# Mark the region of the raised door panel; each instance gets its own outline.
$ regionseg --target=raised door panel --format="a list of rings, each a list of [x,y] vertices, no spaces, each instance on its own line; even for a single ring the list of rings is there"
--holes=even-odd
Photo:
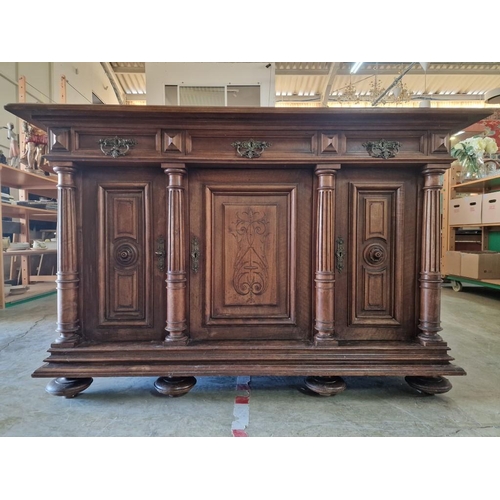
[[[82,311],[86,338],[104,341],[162,339],[164,335],[165,318],[164,297],[164,279],[163,262],[157,259],[155,252],[164,245],[165,223],[165,176],[161,170],[147,169],[139,174],[133,170],[124,169],[119,180],[113,180],[112,170],[104,169],[86,175],[84,183],[84,195],[82,201],[82,212],[87,222],[84,226],[83,239],[84,256],[82,278],[84,293],[96,298],[87,310],[85,303]]]
[[[352,168],[339,172],[337,187],[337,245],[343,244],[342,261],[337,260],[335,324],[337,337],[341,339],[372,340],[404,340],[416,334],[415,311],[416,304],[417,224],[417,178],[412,171],[381,170],[377,169],[364,170]]]
[[[310,292],[311,262],[311,200],[312,173],[307,170],[241,171],[212,169],[207,171],[197,170],[190,172],[190,222],[191,236],[199,249],[199,263],[191,263],[190,294],[190,336],[194,339],[307,339],[311,333],[311,305]]]

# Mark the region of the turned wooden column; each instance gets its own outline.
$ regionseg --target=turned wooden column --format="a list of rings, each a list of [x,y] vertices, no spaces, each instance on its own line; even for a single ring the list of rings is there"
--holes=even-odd
[[[422,345],[434,344],[443,341],[438,333],[442,330],[440,320],[441,298],[441,289],[442,281],[440,269],[441,233],[440,197],[442,182],[441,177],[445,171],[442,165],[435,165],[429,164],[423,171],[424,179],[423,198],[422,235],[422,250],[420,280],[420,313],[419,328],[421,332],[418,336],[419,340]]]
[[[186,273],[185,236],[185,196],[184,179],[187,171],[183,165],[173,165],[162,165],[168,178],[167,193],[167,230],[166,253],[166,276],[167,302],[166,325],[165,329],[168,333],[165,340],[171,342],[186,343],[187,339],[186,331],[187,327],[186,314],[186,285],[187,281]]]
[[[315,288],[315,342],[334,341],[335,322],[334,313],[335,271],[335,229],[334,225],[335,219],[335,174],[340,165],[321,165],[316,168],[316,174],[318,178],[317,198],[316,245]]]
[[[57,272],[56,276],[57,292],[57,331],[60,337],[55,340],[56,345],[75,345],[80,339],[79,331],[80,327],[78,313],[79,275],[77,268],[77,245],[75,185],[74,177],[76,170],[71,162],[54,164],[53,170],[58,176],[57,253]]]

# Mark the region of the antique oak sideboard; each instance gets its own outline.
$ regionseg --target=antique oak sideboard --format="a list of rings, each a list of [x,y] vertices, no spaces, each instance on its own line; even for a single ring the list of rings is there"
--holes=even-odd
[[[95,377],[154,376],[156,391],[169,396],[182,396],[196,384],[196,376],[236,375],[303,376],[308,392],[331,396],[345,389],[344,376],[402,376],[415,390],[430,394],[444,393],[452,387],[447,377],[466,373],[452,362],[447,344],[440,335],[440,190],[442,175],[451,163],[449,135],[488,116],[492,111],[464,109],[218,108],[149,106],[8,104],[7,111],[49,132],[48,166],[58,177],[59,205],[58,221],[57,334],[45,362],[32,376],[52,378],[46,392],[71,398],[87,388]]]

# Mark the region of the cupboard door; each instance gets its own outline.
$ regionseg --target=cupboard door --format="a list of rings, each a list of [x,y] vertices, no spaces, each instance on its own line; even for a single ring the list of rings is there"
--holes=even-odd
[[[191,254],[190,279],[190,335],[193,340],[223,339],[240,340],[262,340],[309,339],[311,334],[311,244],[312,170],[298,169],[253,170],[215,169],[190,169],[189,178]]]
[[[86,169],[81,204],[82,216],[84,220],[81,245],[83,261],[81,276],[84,297],[92,297],[92,301],[82,299],[82,313],[84,332],[87,339],[103,341],[162,340],[165,335],[165,274],[163,257],[154,253],[163,251],[166,226],[166,202],[165,175],[160,168],[129,169],[120,167],[119,173],[112,168]]]
[[[336,336],[340,339],[365,340],[407,340],[416,334],[417,307],[416,294],[417,258],[419,254],[418,243],[417,198],[419,178],[412,169],[344,168],[338,174],[337,183],[336,234],[337,255],[336,260],[336,287],[335,322]]]

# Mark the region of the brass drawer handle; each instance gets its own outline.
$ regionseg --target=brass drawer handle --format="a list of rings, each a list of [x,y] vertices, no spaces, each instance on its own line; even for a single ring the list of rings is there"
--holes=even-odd
[[[240,157],[253,158],[260,157],[266,148],[269,148],[272,144],[268,142],[264,141],[256,141],[251,139],[246,141],[236,141],[231,144],[236,150]]]
[[[114,158],[121,156],[125,156],[128,152],[130,148],[134,147],[136,144],[135,140],[131,139],[120,138],[116,136],[113,138],[103,138],[98,141],[101,151],[107,156],[111,156]]]

